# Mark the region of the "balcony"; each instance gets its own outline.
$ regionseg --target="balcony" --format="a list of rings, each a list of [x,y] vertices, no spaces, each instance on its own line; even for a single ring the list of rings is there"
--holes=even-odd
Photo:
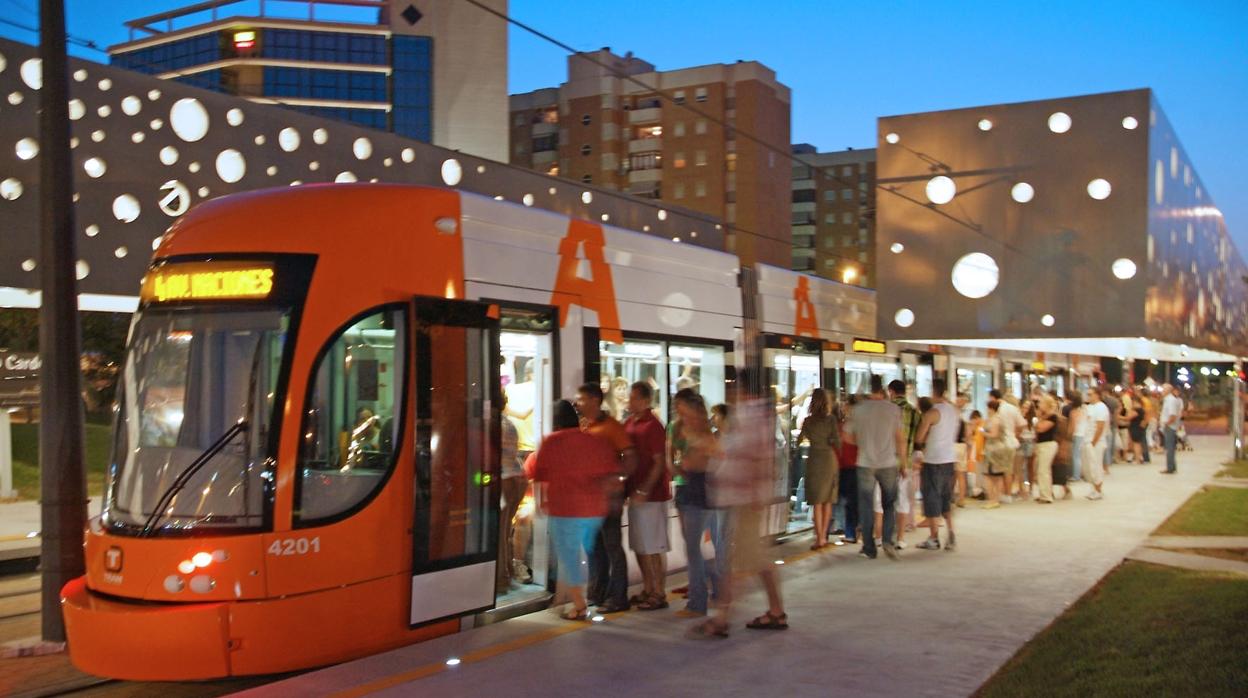
[[[538,137],[550,135],[557,133],[558,129],[558,123],[542,122],[532,125],[531,133],[532,137]]]
[[[629,173],[629,184],[650,183],[661,181],[662,177],[662,169],[654,168],[656,169],[631,170]]]
[[[662,112],[661,108],[655,107],[650,108],[638,109],[629,111],[629,123],[634,125],[641,124],[652,123],[660,121]]]
[[[532,162],[534,167],[536,167],[556,162],[558,154],[556,150],[548,150],[546,151],[540,151],[532,153]]]
[[[662,148],[662,139],[652,137],[633,140],[629,142],[629,154],[648,152],[661,152]]]

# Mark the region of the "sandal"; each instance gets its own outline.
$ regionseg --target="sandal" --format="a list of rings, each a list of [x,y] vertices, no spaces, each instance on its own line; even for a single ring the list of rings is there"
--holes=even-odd
[[[772,630],[787,630],[789,626],[787,622],[787,614],[772,615],[769,611],[747,623],[746,627],[751,629]]]
[[[562,612],[560,616],[563,620],[572,621],[584,621],[588,619],[588,608],[583,608],[581,609],[573,609]]]
[[[644,603],[648,600],[649,596],[643,593],[634,595],[628,599],[628,603],[632,606],[640,605]]]
[[[729,637],[729,626],[724,622],[717,619],[709,619],[692,627],[688,632],[688,636],[692,638],[703,639],[712,639],[716,638],[723,639]]]
[[[667,601],[665,597],[657,594],[653,594],[637,605],[637,610],[642,611],[650,611],[664,609],[668,608],[670,604]]]
[[[811,545],[810,550],[813,551],[817,551],[821,549],[828,544],[816,542]]]

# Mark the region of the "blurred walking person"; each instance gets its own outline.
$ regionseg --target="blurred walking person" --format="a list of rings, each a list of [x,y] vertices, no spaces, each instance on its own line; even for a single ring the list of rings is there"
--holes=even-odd
[[[719,597],[721,581],[717,567],[724,556],[717,512],[709,506],[707,491],[707,471],[712,462],[720,457],[719,443],[712,432],[703,398],[690,387],[677,391],[673,401],[680,425],[680,440],[677,448],[672,448],[672,469],[682,478],[677,500],[688,567],[687,605],[677,615],[683,617],[707,616],[710,596]],[[716,553],[716,558],[708,563],[703,557],[702,540],[709,531]],[[721,435],[727,427],[727,412],[725,410],[719,428]]]
[[[587,557],[593,549],[603,521],[609,511],[609,501],[615,497],[620,485],[617,455],[605,441],[581,431],[577,412],[567,400],[555,402],[552,414],[553,432],[545,438],[529,462],[531,480],[546,485],[543,503],[550,522],[550,529],[558,566],[557,600],[569,598],[572,606],[560,615],[567,620],[586,620],[589,607],[584,592],[588,574]]]

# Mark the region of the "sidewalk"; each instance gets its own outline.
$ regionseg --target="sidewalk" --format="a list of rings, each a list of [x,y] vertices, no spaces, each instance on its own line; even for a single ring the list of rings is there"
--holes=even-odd
[[[14,502],[0,503],[0,563],[10,560],[25,558],[38,557],[40,553],[40,540],[38,533],[41,528],[41,510],[38,501],[20,500]],[[88,506],[89,516],[97,516],[100,512],[102,499],[98,496],[90,498]]]
[[[970,695],[1026,642],[1148,538],[1150,533],[1216,472],[1231,452],[1228,437],[1194,437],[1195,451],[1182,453],[1178,475],[1159,475],[1160,465],[1115,465],[1105,484],[1106,499],[1094,503],[1083,498],[1090,486],[1076,484],[1076,499],[1045,506],[1022,501],[991,512],[972,508],[958,511],[959,550],[955,553],[906,550],[900,563],[859,558],[849,546],[818,554],[804,553],[804,540],[776,550],[777,557],[788,556],[782,573],[791,629],[779,634],[740,629],[747,616],[764,609],[754,584],[742,603],[732,638],[720,641],[691,641],[682,634],[690,624],[666,612],[618,614],[599,624],[567,624],[544,612],[321,670],[244,692],[244,696],[475,695],[686,695],[755,696],[764,692],[782,695]],[[911,545],[922,541],[923,532],[908,535]],[[453,656],[462,662],[452,668],[444,662]]]

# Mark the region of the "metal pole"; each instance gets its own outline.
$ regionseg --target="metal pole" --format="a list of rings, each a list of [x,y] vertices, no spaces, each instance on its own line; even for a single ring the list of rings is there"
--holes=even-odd
[[[40,131],[41,280],[42,294],[39,329],[40,349],[42,354],[40,440],[41,498],[42,637],[46,642],[65,642],[65,631],[60,608],[60,592],[65,583],[84,574],[83,537],[87,511],[83,462],[83,414],[79,390],[79,335],[75,265],[73,181],[68,110],[68,64],[63,0],[40,0],[40,53],[42,60]]]
[[[1240,372],[1243,367],[1243,363],[1238,361],[1233,364],[1232,391],[1232,402],[1230,414],[1231,430],[1233,445],[1232,460],[1240,460],[1243,456],[1243,426],[1244,422],[1243,405],[1243,383],[1240,378]]]

